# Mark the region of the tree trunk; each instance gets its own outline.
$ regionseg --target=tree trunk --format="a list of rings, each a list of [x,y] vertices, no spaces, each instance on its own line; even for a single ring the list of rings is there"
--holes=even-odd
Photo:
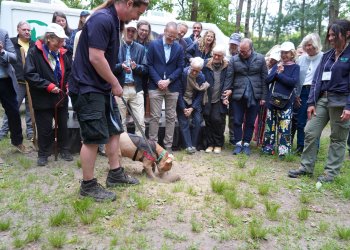
[[[247,9],[245,17],[245,27],[244,36],[248,38],[250,37],[249,28],[250,15],[251,9],[251,0],[248,0],[247,5]]]
[[[305,0],[302,1],[301,12],[302,12],[301,15],[300,32],[301,30],[301,38],[304,38],[305,32],[305,3],[306,5]]]
[[[318,10],[317,21],[317,28],[319,36],[321,37],[322,33],[322,25],[323,17],[322,13],[323,15],[324,0],[320,0],[318,1],[318,5],[317,10]]]
[[[236,25],[235,32],[238,33],[240,32],[240,27],[242,12],[243,4],[244,0],[239,0],[239,5],[237,10],[236,11]]]
[[[283,0],[279,0],[279,7],[277,23],[276,31],[275,44],[278,44],[279,42],[279,37],[281,32],[282,18],[283,17],[282,14],[282,10]]]
[[[262,39],[263,29],[264,29],[266,17],[267,10],[267,6],[268,2],[266,2],[266,5],[264,13],[262,13],[262,7],[264,0],[260,0],[258,14],[258,44],[257,46],[260,50]]]
[[[191,16],[190,19],[192,21],[197,21],[198,11],[198,0],[192,0]]]
[[[339,13],[339,0],[330,0],[329,5],[329,22],[330,24],[334,22],[338,17]]]

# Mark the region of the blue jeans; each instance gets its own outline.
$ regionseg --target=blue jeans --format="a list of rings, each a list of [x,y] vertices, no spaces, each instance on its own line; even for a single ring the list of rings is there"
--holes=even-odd
[[[301,101],[301,105],[298,111],[297,116],[297,146],[301,146],[304,147],[304,142],[305,134],[304,129],[306,125],[307,121],[307,109],[308,107],[307,102],[310,90],[310,87],[308,86],[303,86],[301,92],[300,97]]]
[[[201,110],[198,110],[194,109],[191,115],[191,117],[186,117],[184,114],[183,110],[177,109],[177,116],[180,127],[184,141],[185,146],[186,148],[191,147],[197,147],[198,145],[198,140],[200,131],[201,119]],[[192,116],[192,128],[190,125],[190,119]]]
[[[250,143],[254,130],[254,128],[255,120],[259,110],[259,104],[253,106],[247,107],[247,105],[246,100],[242,98],[243,99],[241,99],[237,101],[236,100],[232,100],[233,117],[234,127],[234,139],[233,144],[237,144],[235,143],[242,141],[242,143]],[[242,126],[243,122],[245,123],[244,132],[243,134],[243,131]]]

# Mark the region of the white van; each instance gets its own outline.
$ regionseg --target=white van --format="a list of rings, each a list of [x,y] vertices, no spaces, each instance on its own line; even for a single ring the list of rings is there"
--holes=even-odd
[[[67,21],[70,28],[75,29],[78,25],[81,9],[68,8],[61,0],[32,0],[31,3],[27,3],[10,1],[1,1],[0,23],[0,27],[8,31],[10,37],[16,36],[17,34],[16,28],[18,23],[24,20],[30,23],[32,27],[32,38],[34,41],[38,37],[44,35],[46,25],[51,22],[53,13],[56,11],[62,11],[67,17]],[[145,20],[149,22],[153,31],[159,34],[163,33],[165,24],[170,21],[181,22],[188,23],[189,29],[185,37],[189,36],[192,32],[192,26],[194,22],[176,20],[174,15],[170,13],[153,11],[148,11],[145,15],[140,17],[140,20]],[[202,23],[204,32],[209,29],[213,30],[216,34],[217,44],[221,44],[228,45],[229,38],[223,34],[221,30],[214,24],[208,23]]]

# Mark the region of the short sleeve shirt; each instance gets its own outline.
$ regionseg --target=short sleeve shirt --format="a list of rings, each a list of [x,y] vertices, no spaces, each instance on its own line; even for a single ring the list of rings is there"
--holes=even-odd
[[[83,94],[93,92],[107,94],[111,91],[111,85],[108,83],[98,74],[89,60],[89,48],[93,48],[101,50],[105,52],[105,57],[112,71],[117,63],[118,53],[120,42],[120,30],[122,26],[117,15],[114,5],[97,11],[88,19],[88,20],[84,26],[80,37],[72,68],[72,73],[69,82],[69,91],[75,94]]]

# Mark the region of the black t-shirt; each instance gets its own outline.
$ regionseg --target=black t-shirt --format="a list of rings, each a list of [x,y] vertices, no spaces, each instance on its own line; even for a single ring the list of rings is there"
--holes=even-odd
[[[117,62],[119,46],[120,46],[120,30],[122,25],[117,15],[114,5],[110,6],[110,7],[96,11],[88,20],[84,26],[81,34],[72,68],[72,73],[69,82],[69,91],[75,94],[83,94],[93,92],[108,94],[111,90],[111,85],[108,83],[98,74],[89,60],[89,48],[94,48],[102,50],[105,52],[105,57],[108,62],[111,69],[113,70]]]

